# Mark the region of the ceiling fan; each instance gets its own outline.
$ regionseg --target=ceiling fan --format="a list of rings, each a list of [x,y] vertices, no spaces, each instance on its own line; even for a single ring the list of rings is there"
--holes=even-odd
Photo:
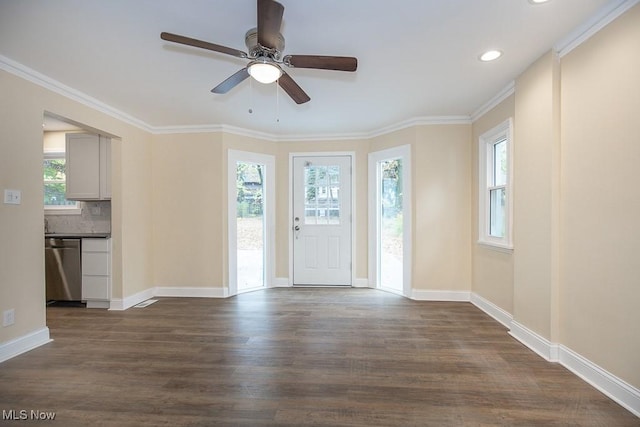
[[[257,28],[250,29],[245,36],[245,43],[248,49],[248,53],[235,49],[180,35],[165,32],[161,32],[161,38],[164,40],[209,50],[250,60],[247,66],[235,73],[210,91],[214,93],[221,94],[226,93],[250,76],[262,83],[268,84],[277,81],[280,87],[299,105],[307,102],[311,99],[298,84],[282,69],[281,64],[291,68],[300,68],[321,69],[354,72],[357,68],[357,57],[306,55],[282,55],[285,43],[284,38],[280,32],[284,8],[281,4],[273,0],[257,0]]]

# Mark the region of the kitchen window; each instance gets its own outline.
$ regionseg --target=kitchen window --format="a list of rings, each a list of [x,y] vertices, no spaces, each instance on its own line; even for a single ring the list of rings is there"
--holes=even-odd
[[[479,139],[479,233],[478,243],[509,250],[513,249],[512,236],[512,119],[509,119],[482,135]]]
[[[45,213],[50,214],[80,214],[81,210],[77,201],[67,200],[65,196],[66,192],[66,161],[64,152],[44,152],[43,167],[44,193],[44,203]]]

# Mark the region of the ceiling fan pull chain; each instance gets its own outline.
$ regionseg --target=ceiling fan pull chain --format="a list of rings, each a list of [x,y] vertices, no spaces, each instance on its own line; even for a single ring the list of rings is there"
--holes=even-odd
[[[279,84],[279,78],[277,82],[276,80],[276,86],[275,84],[276,90],[276,122],[278,123],[280,122],[279,117],[279,88],[278,90]]]
[[[253,86],[252,79],[248,79],[250,80],[250,105],[248,110],[249,114],[252,114],[253,112],[252,105],[253,107]]]

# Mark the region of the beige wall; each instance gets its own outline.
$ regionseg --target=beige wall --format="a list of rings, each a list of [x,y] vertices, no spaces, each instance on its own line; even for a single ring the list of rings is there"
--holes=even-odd
[[[479,137],[485,133],[509,118],[513,118],[515,114],[515,97],[511,95],[490,111],[473,123],[473,133],[471,145],[472,157],[472,174],[473,180],[472,189],[471,239],[473,248],[472,279],[472,291],[509,313],[513,313],[513,253],[494,249],[478,244],[478,190],[479,186],[478,177]],[[518,125],[514,121],[514,126]]]
[[[562,202],[561,337],[563,344],[633,385],[640,388],[640,275],[640,81],[640,4],[628,12],[562,59]]]
[[[471,291],[471,236],[469,219],[471,215],[471,125],[434,125],[418,127],[415,141],[412,152],[413,162],[413,206],[414,212],[413,243],[413,273],[412,288],[419,290]]]
[[[153,172],[152,208],[147,213],[153,225],[153,285],[164,287],[223,287],[226,266],[223,262],[223,223],[222,214],[226,208],[226,200],[223,194],[223,167],[227,162],[222,153],[222,133],[193,133],[187,134],[155,135],[153,139],[152,158]]]
[[[554,225],[557,214],[557,206],[553,198],[559,185],[557,170],[557,149],[559,141],[555,132],[560,114],[557,108],[559,70],[557,56],[551,52],[539,59],[516,80],[513,175],[514,217],[513,221],[514,267],[513,316],[516,321],[547,339],[557,339],[552,330],[557,326],[557,320],[552,307],[557,287],[553,270],[558,262],[553,246],[556,242],[554,233],[558,232]]]
[[[150,170],[151,164],[150,145],[151,135],[111,117],[4,71],[0,71],[0,146],[3,154],[0,158],[0,190],[7,188],[22,190],[22,204],[15,206],[0,204],[0,233],[3,242],[16,242],[11,245],[0,245],[0,312],[11,308],[15,309],[16,325],[0,329],[0,344],[21,337],[45,327],[45,308],[43,229],[44,215],[42,203],[43,191],[42,183],[43,115],[45,111],[69,118],[87,126],[118,137],[112,143],[112,169],[113,297],[120,298],[151,286],[151,222],[145,214],[150,210],[151,194]]]
[[[0,246],[0,313],[11,308],[15,309],[15,325],[8,327],[0,327],[0,343],[31,333],[45,326],[45,313],[43,227],[42,146],[42,110],[34,106],[34,98],[40,94],[40,89],[0,70],[0,153],[0,193],[5,189],[16,189],[22,191],[22,203],[18,205],[0,204],[0,234],[2,242]]]

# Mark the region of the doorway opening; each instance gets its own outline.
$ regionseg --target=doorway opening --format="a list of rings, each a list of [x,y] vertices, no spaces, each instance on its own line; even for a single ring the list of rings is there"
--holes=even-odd
[[[274,191],[273,180],[274,160],[272,156],[229,150],[229,179],[228,183],[229,189],[229,286],[231,295],[243,292],[265,288],[272,282],[273,234],[273,217]]]
[[[374,282],[376,288],[386,290],[406,296],[410,296],[411,288],[411,185],[410,162],[410,146],[403,146],[369,154],[369,176],[370,190],[369,199],[370,255],[370,280]]]

